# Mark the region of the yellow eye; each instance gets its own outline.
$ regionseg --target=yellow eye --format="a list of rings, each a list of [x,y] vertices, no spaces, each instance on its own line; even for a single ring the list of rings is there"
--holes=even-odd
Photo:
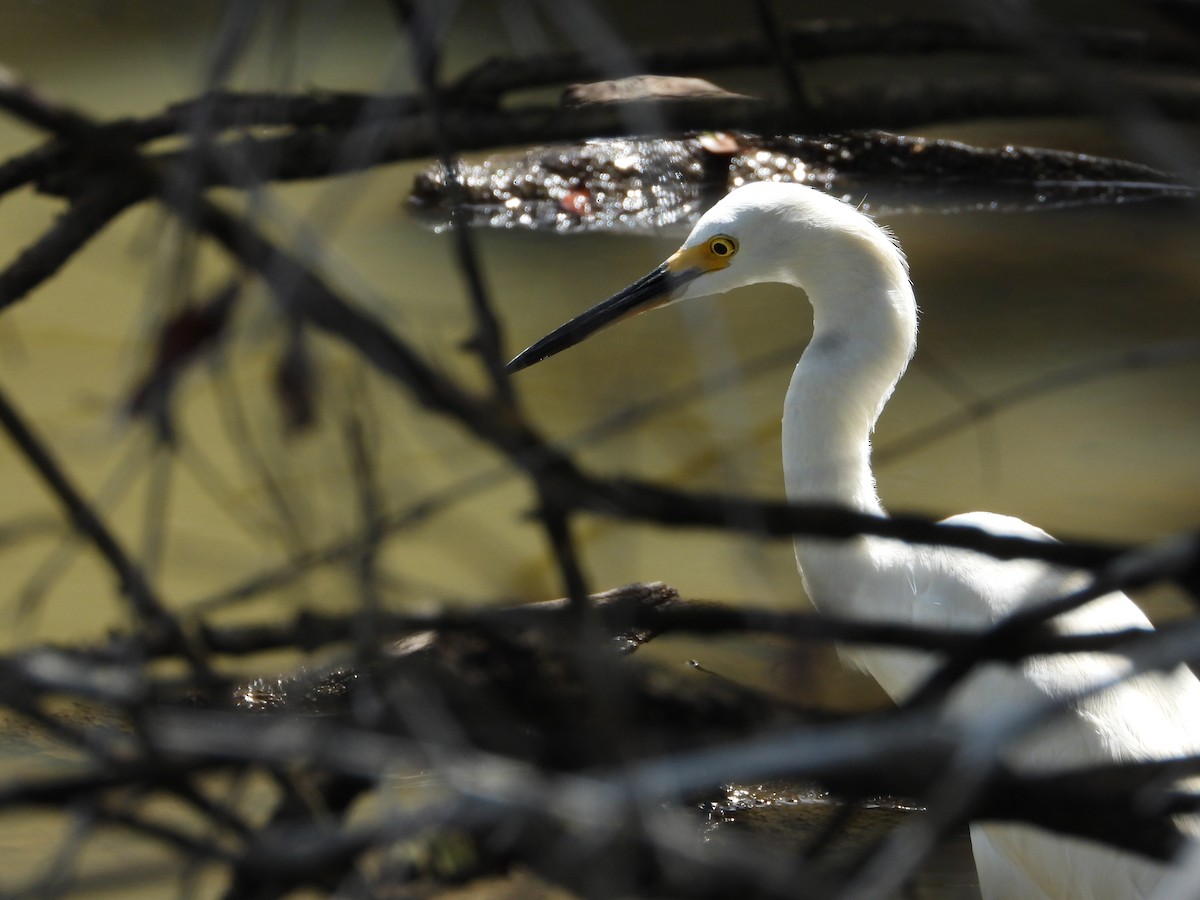
[[[735,255],[738,250],[738,242],[732,237],[725,235],[716,235],[708,241],[708,250],[713,256],[726,259]]]

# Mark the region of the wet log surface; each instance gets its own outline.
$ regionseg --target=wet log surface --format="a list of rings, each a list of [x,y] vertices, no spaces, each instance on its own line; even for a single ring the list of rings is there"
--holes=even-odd
[[[479,163],[458,163],[456,190],[449,189],[445,167],[435,164],[415,179],[410,203],[433,228],[448,228],[453,197],[459,197],[465,222],[478,226],[571,232],[588,231],[647,232],[688,226],[730,189],[754,181],[789,181],[818,187],[879,213],[930,211],[1019,211],[1159,199],[1195,199],[1195,191],[1171,175],[1137,163],[1058,150],[1015,146],[992,148],[878,132],[806,136],[766,136],[733,132],[700,134],[670,139],[612,138],[537,147],[513,153],[491,155]]]

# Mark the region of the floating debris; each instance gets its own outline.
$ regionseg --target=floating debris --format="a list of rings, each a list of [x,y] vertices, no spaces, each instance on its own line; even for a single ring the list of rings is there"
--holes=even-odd
[[[675,100],[729,98],[752,99],[743,94],[731,92],[703,78],[659,75],[639,75],[620,79],[570,85],[562,94],[561,103],[565,108],[597,104],[622,103],[655,99],[670,99]]]

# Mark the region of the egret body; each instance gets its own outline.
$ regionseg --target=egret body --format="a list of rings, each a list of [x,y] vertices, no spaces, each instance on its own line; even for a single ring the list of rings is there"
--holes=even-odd
[[[607,324],[659,305],[768,281],[803,288],[814,311],[813,337],[795,369],[785,399],[782,434],[785,486],[790,501],[833,503],[866,513],[883,514],[870,465],[870,434],[916,347],[917,310],[904,256],[888,234],[855,208],[810,187],[762,182],[734,190],[701,218],[678,252],[650,274],[531,346],[509,364],[514,372],[574,345]],[[843,541],[798,537],[794,548],[808,594],[821,610],[858,619],[928,626],[987,628],[1022,606],[1065,594],[1079,575],[1036,561],[999,561],[973,552],[863,536]],[[1048,772],[1083,765],[1170,757],[1200,752],[1200,682],[1183,666],[1169,673],[1143,675],[1074,703],[1068,712],[1012,748],[1006,760],[1016,767]],[[1092,843],[1022,826],[972,825],[972,842],[984,899],[1085,898],[1123,900],[1153,896],[1167,867]],[[984,665],[959,689],[955,705],[963,714],[984,715],[989,707],[1026,696],[1068,696],[1121,675],[1129,664],[1119,656],[1096,653],[1034,657],[1015,667]],[[935,665],[926,654],[862,647],[848,654],[896,700],[905,699]],[[1092,633],[1153,626],[1124,594],[1110,594],[1052,621],[1061,633]],[[1047,533],[1018,519],[986,513],[969,513],[946,520],[1017,536],[1049,540]]]

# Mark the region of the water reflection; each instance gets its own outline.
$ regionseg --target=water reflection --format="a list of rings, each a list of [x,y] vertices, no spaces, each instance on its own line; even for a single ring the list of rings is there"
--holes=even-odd
[[[821,791],[803,786],[776,784],[729,786],[725,796],[704,806],[709,817],[708,838],[719,842],[725,835],[749,837],[757,844],[775,844],[782,853],[800,847],[821,847],[823,860],[836,867],[853,866],[861,853],[876,843],[907,819],[923,811],[894,798],[877,798],[846,807]],[[962,828],[937,848],[906,890],[905,896],[918,900],[978,900],[979,888],[971,855],[969,834]],[[835,832],[827,833],[831,822],[838,823]],[[826,843],[832,833],[833,845]]]

